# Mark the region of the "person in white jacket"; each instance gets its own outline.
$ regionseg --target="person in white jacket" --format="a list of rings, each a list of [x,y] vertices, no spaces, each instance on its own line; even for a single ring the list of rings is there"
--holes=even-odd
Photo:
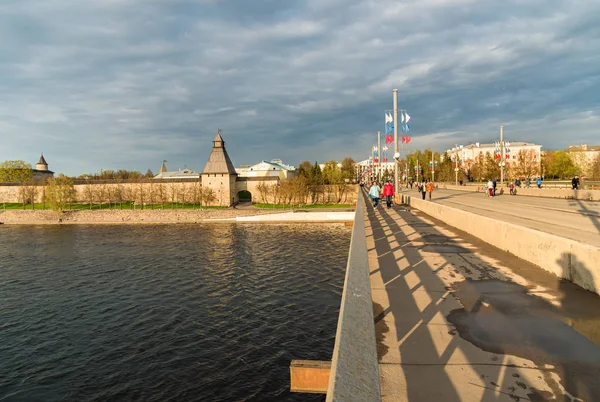
[[[488,194],[489,192],[489,197],[493,197],[493,181],[490,179],[487,184]]]

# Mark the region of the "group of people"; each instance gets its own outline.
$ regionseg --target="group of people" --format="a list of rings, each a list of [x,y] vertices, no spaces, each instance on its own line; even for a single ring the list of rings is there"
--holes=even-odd
[[[432,198],[432,194],[435,188],[435,183],[434,185],[433,181],[425,180],[423,181],[419,181],[417,184],[417,189],[418,191],[421,195],[423,200],[425,200],[427,193],[430,201]]]
[[[484,190],[489,197],[493,197],[496,196],[497,183],[497,179],[493,178],[488,181],[484,187]],[[517,195],[517,188],[521,188],[522,184],[521,180],[518,178],[515,180],[510,182],[508,186],[510,190],[510,195]],[[543,179],[541,177],[537,177],[536,182],[537,187],[541,188],[543,183]],[[531,179],[527,177],[525,185],[528,189],[531,185]],[[576,185],[575,182],[577,176],[575,177],[572,182],[574,190],[579,184],[578,179]]]
[[[387,180],[389,181],[383,185],[383,189],[377,182],[373,182],[369,190],[369,196],[371,197],[374,207],[377,207],[379,204],[381,196],[385,198],[387,209],[391,208],[393,204],[393,199],[395,192],[394,187],[391,180]]]

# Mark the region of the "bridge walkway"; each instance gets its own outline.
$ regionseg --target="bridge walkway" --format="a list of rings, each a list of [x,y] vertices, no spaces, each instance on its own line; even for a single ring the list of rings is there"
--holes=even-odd
[[[507,401],[569,400],[571,396],[590,401],[600,399],[600,297],[552,275],[530,264],[430,218],[417,210],[408,210],[403,206],[373,208],[368,201],[364,211],[382,397],[384,401]]]
[[[492,198],[488,197],[483,193],[441,189],[436,189],[433,193],[432,201],[437,203],[464,210],[473,213],[531,228],[592,245],[600,248],[600,202],[569,199],[559,199],[523,196],[518,194],[514,196],[505,193]],[[415,197],[420,196],[414,188],[411,192],[405,189],[405,193]]]

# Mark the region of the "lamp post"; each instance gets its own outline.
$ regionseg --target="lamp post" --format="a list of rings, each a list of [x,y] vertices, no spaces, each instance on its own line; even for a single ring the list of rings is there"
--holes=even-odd
[[[455,166],[455,170],[454,168],[455,174],[455,185],[459,186],[458,185],[458,180],[459,164],[461,160],[459,156],[459,151],[462,151],[463,147],[463,145],[459,145],[461,146],[455,144],[455,145],[452,149],[454,158]]]
[[[398,89],[393,89],[393,115],[394,123],[393,121],[394,127],[394,161],[395,159],[394,168],[394,188],[397,192],[399,188],[398,161],[400,157],[398,145]]]
[[[503,185],[504,180],[504,176],[505,156],[505,150],[503,138],[503,126],[500,126],[500,138],[501,160],[500,164],[501,174],[501,183],[499,184]]]
[[[431,154],[431,160],[430,164],[431,170],[432,180],[430,181],[434,182],[434,179],[435,169],[437,166],[437,161],[434,160],[434,151],[432,151]]]

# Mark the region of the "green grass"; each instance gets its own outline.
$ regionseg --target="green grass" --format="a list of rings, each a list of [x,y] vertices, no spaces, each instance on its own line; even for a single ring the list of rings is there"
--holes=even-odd
[[[253,206],[257,208],[268,209],[317,209],[334,208],[347,209],[353,207],[349,204],[318,204],[298,205],[296,204],[291,206],[288,204],[279,204],[257,203],[253,203]]]
[[[68,205],[64,208],[65,211],[72,210],[110,210],[108,209],[117,210],[131,210],[133,209],[138,210],[142,209],[146,210],[157,209],[208,209],[226,209],[229,207],[221,206],[214,206],[202,207],[197,204],[181,204],[177,203],[173,204],[169,203],[162,204],[146,205],[145,206],[137,205],[134,207],[132,203],[126,202],[128,203],[118,204],[93,204],[90,209],[90,204],[83,204],[79,203]],[[45,204],[39,203],[35,203],[35,208],[30,204],[26,204],[24,208],[22,203],[0,203],[0,210],[33,210],[31,209],[40,210],[51,210],[50,204]]]

